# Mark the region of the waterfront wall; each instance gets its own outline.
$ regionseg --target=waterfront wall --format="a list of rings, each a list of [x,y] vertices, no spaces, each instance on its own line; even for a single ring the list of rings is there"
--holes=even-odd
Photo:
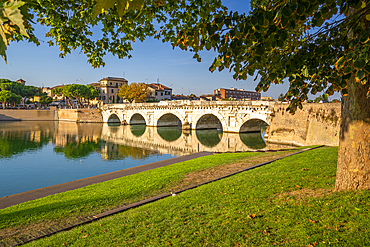
[[[60,109],[52,108],[49,110],[34,110],[12,109],[4,109],[0,110],[0,121],[58,121],[81,122],[98,122],[102,123],[103,119],[99,109]]]
[[[324,145],[335,146],[339,145],[339,136],[341,116],[341,103],[303,103],[303,109],[298,109],[294,115],[293,115],[286,111],[288,104],[286,103],[276,103],[273,110],[271,123],[266,133],[267,135],[265,139],[270,142],[279,143],[286,143],[305,146],[312,145]]]
[[[36,120],[41,121],[54,121],[57,117],[57,112],[54,110],[35,110],[15,109],[1,109],[0,112],[0,121],[32,121]]]
[[[58,112],[58,119],[55,119],[61,121],[82,122],[98,122],[102,123],[103,122],[103,118],[101,113],[99,109],[59,109]]]

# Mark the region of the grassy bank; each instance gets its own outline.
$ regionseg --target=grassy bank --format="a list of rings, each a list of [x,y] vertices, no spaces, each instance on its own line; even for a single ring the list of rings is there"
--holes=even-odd
[[[77,216],[91,216],[113,208],[117,206],[131,203],[139,201],[149,197],[191,186],[229,173],[244,168],[291,153],[296,152],[296,150],[274,153],[252,153],[220,154],[209,156],[172,165],[97,184],[24,203],[0,210],[0,241],[8,238],[12,236],[28,235],[27,232],[37,231],[49,228],[51,226],[55,228],[60,228],[71,222],[75,223]]]
[[[337,148],[321,148],[286,158],[280,161],[184,192],[176,196],[168,198],[100,220],[96,222],[31,243],[30,246],[92,246],[96,245],[113,246],[162,246],[166,245],[205,246],[270,246],[274,245],[295,246],[319,246],[324,245],[347,246],[366,246],[370,244],[368,233],[370,229],[370,191],[352,192],[332,192],[334,187],[337,156]]]

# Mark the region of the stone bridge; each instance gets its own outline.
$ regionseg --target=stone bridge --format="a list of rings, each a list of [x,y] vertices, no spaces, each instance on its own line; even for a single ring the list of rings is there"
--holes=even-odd
[[[214,128],[221,129],[225,132],[259,132],[264,125],[269,125],[271,121],[271,115],[273,108],[273,103],[265,101],[189,101],[162,101],[158,103],[108,104],[102,107],[103,122],[115,122],[132,125],[139,124],[144,124],[155,127],[170,126],[178,126],[184,129],[212,129]]]

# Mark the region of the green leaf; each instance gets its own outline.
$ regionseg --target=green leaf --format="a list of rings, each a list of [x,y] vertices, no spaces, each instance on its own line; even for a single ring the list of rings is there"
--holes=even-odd
[[[290,8],[286,6],[287,7],[283,8],[282,13],[284,16],[289,18],[290,17],[291,17],[292,12]]]
[[[354,67],[358,70],[360,70],[364,68],[366,64],[366,61],[364,59],[361,59],[357,60],[353,63]]]
[[[346,58],[343,56],[339,58],[335,64],[335,66],[337,70],[341,70],[343,66],[345,61],[346,61]]]
[[[357,82],[358,82],[362,81],[365,77],[365,72],[362,70],[360,70],[356,72],[356,77],[355,75],[356,81]]]
[[[364,69],[363,69],[366,74],[370,74],[370,67],[367,63],[367,65],[365,65]]]
[[[309,75],[308,69],[305,65],[302,69],[302,72],[303,76],[308,77]]]
[[[271,73],[269,77],[272,82],[275,81],[275,80],[277,77],[278,76],[277,73]]]
[[[351,66],[347,66],[344,70],[344,74],[348,74],[352,73],[352,69],[353,70]]]
[[[286,27],[289,21],[289,18],[283,15],[282,14],[281,20],[281,24],[283,28]]]
[[[300,17],[301,16],[304,15],[305,11],[305,9],[304,5],[300,4],[298,4],[297,13]]]
[[[209,51],[211,49],[212,45],[210,42],[208,42],[205,44],[205,48]]]

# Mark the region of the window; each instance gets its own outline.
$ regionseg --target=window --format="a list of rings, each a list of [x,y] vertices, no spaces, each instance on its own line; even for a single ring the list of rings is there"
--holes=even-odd
[[[156,97],[157,96],[157,92],[155,92]]]
[[[115,90],[111,89],[111,93],[114,93],[114,91]]]
[[[116,87],[118,87],[118,83],[116,83]]]
[[[101,100],[101,96],[99,96],[98,99]]]
[[[110,85],[112,85],[112,82],[110,82]]]
[[[104,96],[102,96],[102,98],[104,101],[106,97]]]
[[[161,92],[161,96],[163,96],[163,92]]]

